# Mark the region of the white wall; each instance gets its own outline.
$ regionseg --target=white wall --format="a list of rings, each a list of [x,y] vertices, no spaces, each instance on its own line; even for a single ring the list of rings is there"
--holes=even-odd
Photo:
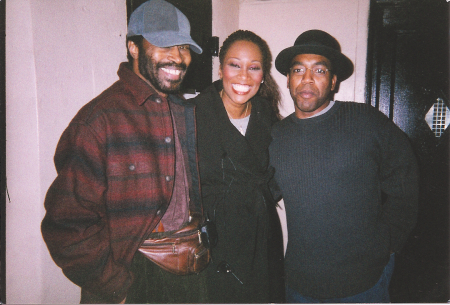
[[[65,278],[61,271],[51,259],[40,232],[40,223],[44,215],[43,203],[46,191],[56,175],[53,163],[53,156],[57,142],[62,132],[80,107],[102,91],[118,78],[116,74],[119,62],[126,60],[125,36],[126,32],[126,6],[124,0],[11,0],[6,3],[6,76],[7,183],[11,202],[6,202],[6,296],[8,304],[79,303],[80,289]]]
[[[125,38],[126,34],[126,8],[124,0],[11,0],[6,2],[6,51],[7,181],[11,202],[6,202],[6,291],[8,304],[78,303],[80,290],[66,278],[51,259],[40,234],[40,224],[44,214],[43,202],[47,190],[56,175],[53,163],[53,154],[60,135],[79,108],[101,92],[117,79],[116,71],[120,62],[126,60]],[[284,48],[292,45],[296,37],[305,30],[316,28],[328,31],[340,41],[344,52],[356,65],[356,75],[343,83],[338,98],[363,101],[368,0],[268,0],[264,1],[242,0],[213,0],[213,35],[220,37],[220,45],[228,35],[239,28],[253,30],[268,42],[274,57]],[[285,89],[285,78],[274,69],[273,74],[283,90],[285,100],[282,112],[285,116],[292,111],[290,98]],[[214,79],[217,79],[218,64],[217,57],[214,61]],[[299,12],[305,12],[305,16],[299,17]]]

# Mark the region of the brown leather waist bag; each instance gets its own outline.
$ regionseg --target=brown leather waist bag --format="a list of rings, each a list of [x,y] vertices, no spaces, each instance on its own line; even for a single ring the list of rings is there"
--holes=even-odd
[[[197,274],[207,267],[210,260],[210,250],[202,243],[200,225],[202,218],[200,214],[195,214],[190,217],[190,221],[186,226],[170,235],[159,239],[155,239],[151,238],[144,241],[139,250],[143,254],[152,261],[163,269],[174,274],[181,275]]]

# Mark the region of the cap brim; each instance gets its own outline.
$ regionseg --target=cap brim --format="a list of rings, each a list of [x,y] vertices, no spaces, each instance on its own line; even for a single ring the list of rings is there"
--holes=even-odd
[[[353,71],[353,64],[349,58],[334,49],[321,45],[301,45],[289,47],[283,50],[279,53],[275,60],[275,66],[278,71],[284,75],[287,75],[291,66],[291,62],[294,57],[299,54],[315,54],[323,56],[329,59],[332,64],[332,72],[338,76],[338,80],[342,81],[346,79],[352,75]]]
[[[143,36],[147,41],[154,45],[158,47],[168,47],[178,45],[184,45],[188,44],[193,52],[200,54],[202,53],[202,48],[189,36],[182,35],[178,32],[159,32],[155,34],[148,34]]]

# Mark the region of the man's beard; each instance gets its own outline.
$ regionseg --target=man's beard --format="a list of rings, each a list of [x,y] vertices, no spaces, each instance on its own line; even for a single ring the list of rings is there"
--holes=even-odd
[[[138,60],[139,66],[139,71],[143,77],[149,81],[157,91],[168,94],[178,93],[187,68],[186,64],[182,63],[178,65],[174,63],[159,63],[155,62],[152,58],[148,57],[145,53],[140,51]],[[163,79],[158,79],[158,70],[163,67],[175,67],[179,69],[183,70],[182,74],[179,80],[174,81],[172,80],[166,80],[170,85],[166,85]]]

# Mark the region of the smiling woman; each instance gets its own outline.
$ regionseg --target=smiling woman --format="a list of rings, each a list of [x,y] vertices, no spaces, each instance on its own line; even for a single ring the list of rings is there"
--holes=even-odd
[[[251,112],[251,102],[248,100],[255,95],[258,91],[263,78],[262,63],[262,55],[257,45],[252,42],[246,41],[236,41],[227,52],[219,71],[219,76],[222,80],[223,88],[221,95],[225,108],[230,118],[235,119],[246,118],[249,108]]]
[[[268,169],[268,146],[271,140],[270,132],[272,124],[278,120],[279,91],[270,73],[272,56],[266,42],[252,32],[240,30],[230,35],[224,42],[219,54],[220,66],[219,75],[221,79],[208,88],[193,100],[197,107],[197,121],[199,164],[204,212],[216,224],[218,235],[218,244],[212,251],[212,261],[206,270],[208,297],[210,303],[280,303],[284,301],[283,263],[283,247],[280,223],[276,210],[276,205],[267,186],[273,172]]]

